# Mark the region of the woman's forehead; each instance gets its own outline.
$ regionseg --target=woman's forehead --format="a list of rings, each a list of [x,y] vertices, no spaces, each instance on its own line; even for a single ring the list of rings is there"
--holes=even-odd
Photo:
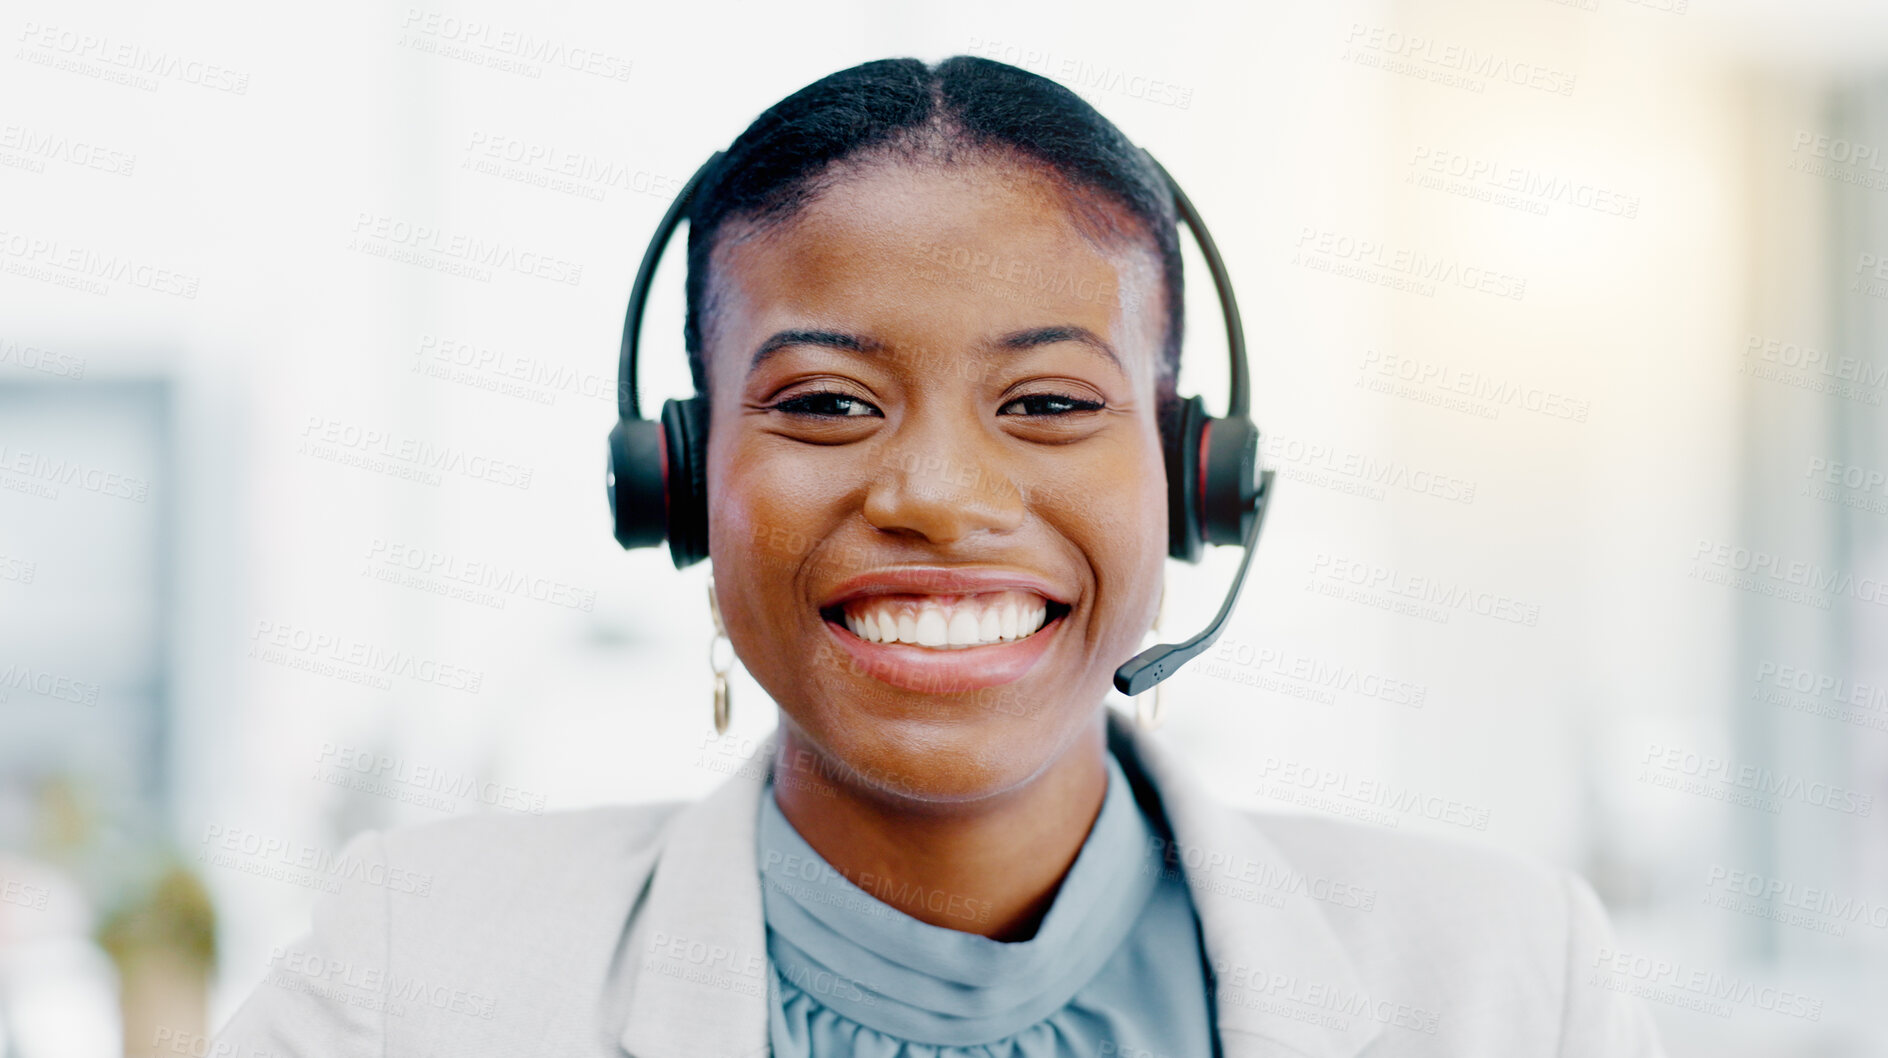
[[[726,337],[807,319],[936,336],[1006,333],[1030,326],[1072,325],[1102,334],[1136,359],[1153,355],[1160,338],[1161,300],[1159,259],[1150,238],[1095,239],[1092,221],[1058,184],[1029,169],[1003,164],[932,167],[880,165],[846,174],[805,206],[792,220],[768,230],[743,232],[716,248],[717,332]]]
[[[954,238],[1012,242],[1018,252],[1110,257],[1157,256],[1154,245],[1125,210],[1093,192],[1074,188],[1045,167],[981,154],[977,160],[937,163],[867,160],[842,163],[821,180],[824,185],[788,221],[770,230],[767,238],[845,244],[850,248],[897,252],[896,240],[934,245]]]

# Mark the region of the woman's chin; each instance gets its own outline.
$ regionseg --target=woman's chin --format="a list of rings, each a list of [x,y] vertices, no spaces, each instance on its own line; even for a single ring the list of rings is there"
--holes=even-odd
[[[925,710],[857,704],[818,716],[803,716],[796,725],[813,746],[788,746],[789,758],[781,763],[794,770],[815,769],[828,785],[842,785],[865,797],[898,801],[909,808],[920,805],[957,805],[1000,797],[1039,776],[1059,758],[1094,710],[1074,711],[1065,684],[1062,694],[1035,698],[1035,709],[1054,708],[1055,715],[1023,711],[1012,698],[999,710],[987,702],[968,702],[962,694]],[[796,749],[812,756],[793,758]]]

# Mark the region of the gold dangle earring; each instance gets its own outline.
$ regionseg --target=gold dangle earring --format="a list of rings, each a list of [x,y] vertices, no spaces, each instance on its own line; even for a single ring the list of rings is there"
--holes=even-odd
[[[1155,685],[1151,690],[1134,697],[1136,726],[1145,731],[1156,730],[1163,722],[1164,682]],[[1149,632],[1157,639],[1165,604],[1166,583],[1164,580],[1155,618]],[[1151,709],[1148,700],[1151,696]]]
[[[717,736],[724,735],[729,725],[731,708],[728,675],[734,660],[734,652],[721,617],[715,592],[712,572],[708,579],[708,598],[715,631],[709,645],[709,659],[714,679],[713,692],[713,721]],[[727,644],[727,657],[725,661],[717,661],[717,646]]]

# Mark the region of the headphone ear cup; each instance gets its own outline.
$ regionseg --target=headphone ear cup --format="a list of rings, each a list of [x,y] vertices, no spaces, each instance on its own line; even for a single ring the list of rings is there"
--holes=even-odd
[[[1257,452],[1259,431],[1249,418],[1209,419],[1205,424],[1201,443],[1203,466],[1201,493],[1201,529],[1206,543],[1218,545],[1236,545],[1243,542],[1256,510],[1259,481],[1257,470]]]
[[[1202,432],[1209,420],[1202,399],[1196,396],[1186,398],[1179,406],[1173,434],[1164,440],[1168,487],[1169,557],[1193,563],[1200,561],[1203,549],[1200,496],[1201,477],[1200,470]]]
[[[708,409],[705,397],[697,395],[684,400],[671,399],[665,402],[661,423],[668,463],[666,487],[667,532],[672,558],[677,569],[684,568],[708,557],[706,462],[708,427]]]
[[[617,542],[625,549],[660,545],[667,533],[668,519],[665,483],[666,471],[663,431],[659,423],[638,419],[618,419],[609,436],[609,464],[606,485]]]

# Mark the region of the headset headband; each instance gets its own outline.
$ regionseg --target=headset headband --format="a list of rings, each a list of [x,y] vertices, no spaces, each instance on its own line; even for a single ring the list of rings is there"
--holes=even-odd
[[[619,357],[618,409],[620,419],[641,419],[636,371],[640,339],[640,323],[655,271],[666,246],[690,205],[697,189],[707,174],[724,156],[725,152],[716,150],[697,170],[682,187],[662,217],[641,261],[633,284],[627,309]]]

